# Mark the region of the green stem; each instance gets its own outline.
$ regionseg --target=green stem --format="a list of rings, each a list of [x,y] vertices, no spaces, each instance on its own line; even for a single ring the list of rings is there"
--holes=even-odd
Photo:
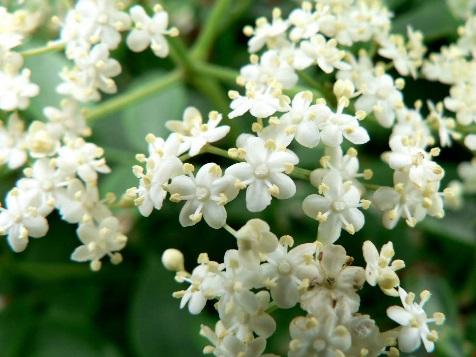
[[[64,49],[65,45],[64,43],[55,43],[51,42],[46,45],[46,46],[35,48],[30,49],[22,51],[19,53],[24,57],[31,57],[48,53],[58,51],[60,51]]]
[[[106,101],[86,111],[86,119],[89,121],[93,121],[112,113],[118,112],[124,108],[164,89],[167,88],[176,83],[182,78],[182,71],[176,70],[166,75],[161,75],[157,78],[148,82],[142,86],[131,90]]]
[[[193,50],[192,55],[195,59],[199,60],[203,60],[207,57],[212,44],[220,32],[219,29],[220,26],[227,17],[226,14],[229,9],[232,0],[217,0],[207,20],[205,26],[202,30],[197,40]]]
[[[200,63],[195,65],[196,72],[203,76],[207,76],[212,77],[221,81],[232,85],[236,85],[236,79],[239,75],[239,72],[235,70],[229,68],[223,67],[217,65],[205,63]]]

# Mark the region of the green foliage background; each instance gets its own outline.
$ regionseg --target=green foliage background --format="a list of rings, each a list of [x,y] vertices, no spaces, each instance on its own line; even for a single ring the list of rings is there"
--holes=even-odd
[[[74,227],[63,222],[53,214],[50,218],[50,232],[47,237],[32,241],[24,254],[13,254],[4,241],[0,247],[0,292],[6,305],[0,313],[0,355],[41,357],[196,356],[207,342],[198,335],[200,323],[214,324],[215,317],[211,306],[198,317],[178,309],[178,302],[171,297],[172,292],[181,288],[160,263],[161,251],[174,246],[184,252],[188,268],[192,270],[199,252],[207,251],[212,259],[221,261],[225,250],[234,247],[234,239],[223,230],[216,231],[203,224],[187,229],[181,228],[178,222],[179,206],[168,202],[163,210],[146,219],[139,216],[135,209],[117,211],[130,227],[130,241],[124,252],[124,262],[116,267],[107,263],[99,273],[92,273],[87,266],[69,261],[69,255],[77,244]],[[427,219],[412,230],[400,223],[392,232],[383,229],[378,213],[372,210],[367,211],[365,228],[353,237],[344,233],[339,242],[362,264],[361,243],[369,238],[378,246],[392,239],[398,257],[405,260],[408,268],[401,273],[404,284],[410,290],[430,289],[433,293],[430,310],[446,312],[447,318],[435,355],[451,357],[475,354],[476,328],[476,247],[475,234],[476,200],[470,197],[461,211],[449,212],[444,220]],[[163,123],[169,119],[179,119],[186,105],[194,105],[205,111],[226,108],[226,98],[196,85],[196,77],[185,80],[120,112],[93,122],[93,141],[106,148],[106,156],[114,172],[102,178],[101,190],[119,194],[137,183],[130,170],[135,153],[145,151],[144,135],[149,132],[167,135]],[[234,2],[232,11],[223,20],[223,26],[211,53],[210,62],[236,69],[247,62],[246,40],[240,29],[260,15],[269,16],[272,7],[279,5],[285,10],[296,4],[292,1],[241,0]],[[427,34],[429,49],[436,49],[454,39],[459,21],[453,18],[443,0],[389,0],[388,4],[396,13],[394,30],[402,33],[409,24]],[[279,235],[292,234],[298,242],[315,240],[316,223],[303,215],[300,206],[303,198],[312,191],[310,185],[300,182],[295,199],[275,203],[259,216],[269,221],[274,232]],[[122,48],[113,53],[125,69],[118,81],[121,91],[142,86],[149,79],[172,70],[172,62],[155,58],[151,53],[134,54]],[[59,98],[53,90],[59,80],[57,74],[66,61],[60,54],[53,53],[26,60],[33,73],[33,80],[41,85],[41,95],[33,101],[27,115],[31,118],[41,118],[44,105],[57,105]],[[206,21],[213,0],[169,0],[164,3],[175,21],[185,22],[191,30],[184,35],[187,43],[192,44]],[[363,168],[373,168],[377,184],[391,184],[391,172],[375,155],[386,150],[389,131],[369,126],[373,140],[359,151]],[[383,328],[394,326],[385,317],[385,308],[398,301],[383,296],[374,289],[364,289],[362,310],[374,315]],[[422,80],[407,81],[406,100],[409,105],[417,98],[442,99],[449,88]],[[270,352],[285,354],[288,341],[287,324],[300,311],[294,310],[273,313],[280,327],[267,346]],[[456,147],[445,152],[439,160],[447,170],[447,182],[456,177],[456,163],[471,158],[462,148]],[[249,217],[242,196],[229,207],[229,224],[238,229]],[[319,152],[300,148],[301,167],[312,168],[318,165]],[[231,146],[237,133],[248,128],[249,121],[243,118],[232,121],[233,133],[226,145]],[[15,180],[17,173],[3,171],[0,183],[0,192],[5,193]],[[45,42],[46,30],[29,45],[34,46]],[[225,92],[229,87],[203,78]]]

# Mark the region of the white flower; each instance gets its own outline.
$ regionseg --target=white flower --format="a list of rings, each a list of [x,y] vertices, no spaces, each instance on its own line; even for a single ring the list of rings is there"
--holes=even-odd
[[[16,113],[9,116],[6,127],[2,121],[0,121],[0,165],[7,164],[8,168],[13,170],[22,166],[27,161],[26,144],[24,141],[25,134],[24,133],[24,124]]]
[[[98,222],[112,215],[108,208],[99,200],[99,193],[97,187],[90,184],[85,186],[79,179],[73,179],[68,182],[66,187],[61,190],[58,190],[56,197],[56,205],[59,210],[63,220],[69,223],[77,223],[92,216]]]
[[[360,200],[360,191],[349,181],[344,182],[341,176],[336,170],[330,170],[324,177],[319,188],[321,195],[313,194],[307,197],[303,202],[303,211],[310,217],[319,221],[318,235],[318,239],[325,243],[333,243],[340,237],[341,229],[345,229],[348,233],[353,234],[358,231],[363,227],[365,220],[364,216],[358,208],[363,206]]]
[[[444,169],[431,159],[431,158],[438,155],[439,150],[431,150],[430,153],[426,152],[422,143],[421,142],[421,136],[418,134],[412,137],[396,135],[391,137],[389,144],[392,151],[387,153],[387,160],[390,167],[395,170],[407,170],[411,181],[420,187],[424,187],[427,182],[438,182],[444,177]]]
[[[92,143],[87,143],[81,138],[77,138],[72,140],[68,140],[67,145],[61,147],[58,152],[57,165],[60,170],[66,175],[72,176],[77,174],[84,182],[96,182],[98,177],[97,173],[101,173],[105,174],[110,172],[110,168],[108,167],[104,158],[103,159],[104,150]]]
[[[317,276],[318,271],[314,256],[317,250],[316,243],[308,243],[299,245],[288,252],[288,246],[282,242],[275,251],[266,255],[266,263],[261,266],[263,273],[268,280],[264,284],[269,287],[274,303],[281,308],[291,308],[299,301],[300,293],[304,286],[304,279],[310,280]]]
[[[48,222],[38,211],[39,200],[38,196],[33,195],[15,188],[8,193],[6,200],[6,208],[0,207],[0,235],[7,235],[8,242],[13,251],[18,252],[24,251],[28,243],[28,237],[39,238],[45,236],[48,230]]]
[[[272,142],[265,143],[261,138],[256,137],[248,139],[244,148],[245,152],[245,162],[235,164],[226,169],[226,174],[236,177],[236,185],[239,187],[247,187],[246,196],[246,201],[247,209],[252,212],[258,212],[263,210],[271,203],[272,195],[279,199],[286,199],[294,196],[296,189],[294,181],[283,172],[289,172],[298,161],[297,155],[288,150],[278,150]]]
[[[455,130],[456,124],[454,118],[449,118],[444,116],[444,110],[443,103],[440,102],[435,105],[431,102],[428,102],[428,105],[430,112],[427,118],[428,122],[436,126],[438,131],[439,140],[441,147],[449,147],[452,143],[452,139],[461,139],[461,134]]]
[[[290,63],[291,62],[290,57],[294,55],[294,51],[288,52],[287,49],[282,49],[278,50],[269,50],[263,53],[258,62],[258,57],[255,55],[250,57],[252,63],[241,68],[240,73],[239,81],[245,83],[252,82],[266,86],[273,83],[277,82],[285,89],[289,89],[295,86],[298,81],[298,77],[294,69]]]
[[[256,357],[261,356],[266,347],[266,339],[262,337],[253,338],[246,341],[246,342],[239,339],[233,335],[227,334],[227,330],[221,321],[218,321],[215,328],[215,331],[206,326],[202,325],[200,330],[200,334],[208,339],[213,345],[206,346],[204,350],[207,353],[213,353],[214,355],[219,357],[224,356]]]
[[[43,110],[44,115],[49,121],[48,126],[48,130],[58,138],[65,136],[69,137],[84,136],[89,136],[91,133],[91,129],[87,126],[83,111],[81,109],[78,102],[70,99],[63,99],[60,104],[60,108],[50,107],[45,107]]]
[[[337,41],[331,38],[328,42],[322,34],[318,34],[312,37],[311,37],[309,41],[302,41],[300,44],[300,48],[303,54],[307,58],[302,60],[302,65],[300,65],[298,69],[303,69],[309,67],[312,63],[316,63],[325,73],[331,73],[335,68],[343,70],[350,69],[350,65],[342,60],[345,56],[345,52],[337,49]]]
[[[379,55],[392,60],[395,67],[399,74],[403,76],[411,75],[414,78],[416,78],[418,68],[423,64],[423,57],[426,51],[426,49],[423,43],[423,34],[419,31],[415,31],[409,26],[407,29],[408,41],[406,44],[403,35],[397,35],[383,36],[380,42],[381,47],[378,51]]]
[[[374,244],[370,241],[365,241],[363,245],[363,254],[367,264],[366,269],[366,278],[368,283],[372,286],[379,285],[379,286],[385,294],[392,296],[398,296],[398,292],[395,288],[401,283],[395,271],[404,268],[405,264],[402,260],[394,260],[390,266],[390,264],[395,253],[394,251],[392,242],[389,242],[382,246],[380,254]]]
[[[292,28],[289,34],[290,39],[293,41],[298,41],[302,39],[306,39],[310,38],[315,35],[319,32],[319,12],[313,10],[311,2],[303,2],[302,7],[293,10],[289,15],[289,22]]]
[[[55,207],[55,202],[56,194],[61,186],[65,184],[65,177],[61,171],[56,168],[54,161],[46,158],[36,160],[31,168],[24,169],[24,174],[28,177],[17,180],[17,187],[26,192],[38,197],[38,209],[42,216],[47,216]]]
[[[280,120],[283,121],[286,126],[286,131],[294,135],[295,138],[298,143],[306,147],[312,148],[318,145],[320,140],[319,121],[319,105],[311,105],[313,98],[312,93],[308,91],[300,92],[293,97],[290,110],[282,116]]]
[[[91,261],[91,268],[94,270],[99,270],[101,266],[100,260],[107,254],[115,264],[122,260],[121,255],[117,252],[125,247],[127,237],[119,232],[119,221],[114,217],[108,217],[100,221],[99,226],[90,221],[84,222],[80,224],[77,233],[80,240],[83,244],[75,249],[71,256],[71,259],[78,262]]]
[[[402,107],[403,107],[403,97],[401,93],[395,86],[393,78],[389,75],[385,74],[381,74],[370,78],[362,89],[363,94],[358,99],[355,104],[357,110],[362,110],[368,113],[373,112],[380,125],[387,128],[391,127],[393,125],[396,115],[396,111]]]
[[[254,53],[259,51],[265,45],[269,48],[274,48],[285,42],[285,33],[289,26],[288,21],[281,19],[281,12],[277,7],[273,11],[273,18],[270,24],[266,18],[261,17],[256,20],[256,25],[255,29],[249,27],[245,27],[245,34],[252,36],[248,42],[248,48],[249,52]]]
[[[437,332],[429,329],[428,324],[434,322],[439,325],[443,323],[445,316],[441,313],[435,313],[432,318],[428,318],[426,313],[423,308],[430,297],[429,291],[423,291],[420,295],[420,304],[415,302],[415,295],[412,293],[408,293],[400,287],[398,291],[403,307],[397,306],[392,306],[387,309],[387,316],[402,326],[398,336],[398,346],[401,351],[407,353],[413,352],[420,347],[422,340],[427,352],[433,352],[434,348],[434,343],[438,338]]]
[[[67,45],[67,55],[71,58],[85,50],[89,50],[90,46],[99,43],[105,45],[109,49],[113,49],[117,48],[121,40],[120,31],[126,30],[130,27],[131,21],[128,14],[119,10],[119,3],[113,0],[79,0],[74,8],[67,13],[60,37],[62,41]]]
[[[458,167],[458,173],[459,175],[462,179],[464,184],[464,188],[465,192],[472,193],[476,192],[476,160],[474,159],[470,162],[465,162],[461,163]]]
[[[17,73],[16,72],[0,71],[0,110],[6,111],[23,110],[29,106],[30,98],[37,96],[39,92],[39,88],[37,85],[30,82],[31,71],[27,69],[23,69],[21,72]]]
[[[226,175],[222,177],[222,170],[216,163],[208,163],[201,167],[195,177],[191,174],[174,177],[171,182],[167,187],[170,194],[170,199],[175,202],[186,201],[180,213],[180,222],[183,227],[194,225],[204,218],[208,225],[216,229],[223,227],[226,223],[227,214],[224,205],[234,199],[238,195],[238,190],[234,185],[235,179],[231,176]]]
[[[365,272],[363,268],[355,266],[351,266],[352,260],[347,256],[344,248],[337,245],[329,244],[324,246],[318,255],[318,274],[309,283],[307,291],[302,294],[300,303],[302,308],[306,311],[315,316],[319,316],[328,312],[336,315],[341,319],[345,321],[354,313],[358,311],[360,304],[360,298],[356,291],[362,288],[365,281]]]
[[[358,178],[370,179],[373,174],[372,170],[367,169],[362,172],[359,172],[359,160],[357,156],[358,152],[352,147],[348,149],[345,156],[340,146],[333,147],[329,146],[326,146],[325,151],[325,155],[321,157],[320,162],[323,168],[319,168],[312,171],[310,177],[310,182],[314,187],[318,188],[326,174],[331,170],[339,172],[344,182],[350,180],[362,193],[366,190],[358,180]]]
[[[100,99],[100,95],[99,90],[105,93],[112,94],[117,91],[117,87],[115,83],[111,78],[121,74],[121,66],[117,60],[110,58],[109,50],[107,46],[103,44],[98,44],[93,47],[90,52],[77,58],[76,66],[71,69],[65,68],[60,75],[63,81],[57,88],[58,92],[63,95],[71,96],[75,99],[81,102],[96,101]]]
[[[53,133],[49,131],[49,127],[46,123],[39,121],[35,121],[30,124],[25,138],[25,142],[31,157],[36,158],[50,157],[57,153],[57,152],[60,147],[60,143],[57,137]]]
[[[320,123],[321,139],[325,145],[334,147],[342,144],[344,138],[356,145],[364,144],[370,140],[369,136],[365,128],[361,127],[357,118],[351,115],[342,113],[349,101],[343,98],[339,102],[338,107],[335,113],[325,104],[317,104],[313,110],[317,116]]]
[[[237,240],[237,244],[239,253],[244,259],[248,259],[252,262],[259,261],[261,256],[271,253],[278,247],[278,239],[270,230],[269,225],[264,221],[260,219],[251,219],[242,227],[236,232],[235,237]]]
[[[404,218],[406,222],[410,227],[414,227],[416,223],[422,221],[427,213],[440,218],[444,216],[442,194],[437,192],[438,187],[433,184],[429,184],[425,187],[424,191],[409,180],[408,175],[397,170],[394,175],[394,180],[395,184],[394,188],[388,187],[381,187],[374,193],[373,200],[375,206],[384,212],[383,217],[383,224],[388,229],[393,229],[396,225],[400,217]]]
[[[204,146],[208,143],[212,143],[220,140],[228,134],[230,127],[226,125],[218,126],[222,119],[222,115],[215,111],[209,112],[209,119],[207,123],[203,123],[202,114],[194,107],[187,107],[184,112],[182,121],[172,120],[166,122],[166,127],[170,130],[180,135],[183,141],[182,151],[185,151],[189,150],[189,154],[193,156],[197,155]]]
[[[218,294],[217,287],[221,281],[218,274],[224,268],[223,264],[219,264],[213,261],[209,261],[207,255],[204,253],[199,256],[199,265],[193,270],[191,275],[187,273],[187,275],[182,277],[178,276],[180,281],[187,281],[190,285],[187,290],[175,292],[173,297],[181,298],[180,307],[182,310],[188,303],[188,309],[191,314],[199,314],[205,306],[208,299],[215,298]]]
[[[130,49],[135,52],[141,52],[150,46],[155,55],[162,58],[166,57],[169,52],[169,47],[164,35],[177,35],[177,29],[167,29],[168,25],[168,14],[159,6],[154,7],[154,17],[149,17],[142,6],[136,5],[129,10],[134,23],[134,27],[127,37],[127,44]]]
[[[167,192],[163,187],[170,179],[183,173],[182,166],[182,161],[177,157],[182,153],[181,146],[181,141],[176,134],[172,134],[165,140],[150,134],[146,137],[148,144],[149,157],[144,157],[140,160],[146,164],[146,173],[141,166],[133,166],[133,172],[140,180],[138,188],[134,188],[129,192],[136,197],[134,202],[143,216],[149,216],[154,208],[158,210],[161,209],[164,198],[165,199]]]
[[[459,124],[466,126],[476,121],[476,90],[473,83],[460,82],[456,85],[451,87],[450,92],[450,96],[445,98],[444,101],[445,107],[449,110],[456,113],[456,118]]]
[[[288,110],[289,106],[289,98],[281,93],[280,85],[272,84],[267,86],[257,85],[253,82],[249,82],[246,86],[246,96],[241,96],[237,91],[230,91],[229,95],[232,100],[230,107],[233,110],[227,115],[231,119],[241,116],[249,111],[251,115],[257,118],[266,118],[271,116],[278,111],[283,112]]]
[[[292,339],[289,345],[288,357],[329,356],[342,356],[350,348],[352,342],[350,333],[346,327],[342,325],[337,325],[335,316],[331,313],[327,313],[318,317],[311,316],[307,317],[298,317],[292,320],[290,326],[290,334]]]

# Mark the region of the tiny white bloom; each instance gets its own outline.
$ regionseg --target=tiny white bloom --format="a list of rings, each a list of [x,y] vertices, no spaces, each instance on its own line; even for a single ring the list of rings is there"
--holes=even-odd
[[[430,297],[429,291],[423,291],[420,295],[420,303],[415,302],[415,295],[412,293],[407,293],[401,286],[398,291],[403,307],[397,306],[392,306],[387,309],[387,316],[402,326],[398,336],[398,343],[399,349],[403,352],[409,353],[413,352],[419,348],[422,341],[427,352],[433,352],[434,348],[434,343],[438,338],[437,332],[429,329],[428,324],[434,322],[441,325],[444,321],[444,315],[441,313],[435,313],[433,318],[428,318],[426,313],[423,307]]]
[[[280,150],[273,147],[273,142],[266,142],[260,138],[256,137],[247,140],[243,149],[246,151],[245,158],[246,162],[238,163],[227,168],[226,173],[236,178],[236,185],[239,187],[247,187],[246,196],[246,201],[247,209],[252,212],[258,212],[263,210],[271,203],[272,195],[279,199],[286,199],[292,197],[296,191],[296,187],[294,181],[288,176],[284,172],[293,168],[299,161],[296,155],[289,150]]]
[[[196,156],[207,143],[212,143],[220,140],[228,134],[230,127],[226,125],[219,126],[222,119],[222,115],[215,111],[209,112],[209,119],[207,123],[203,123],[202,114],[194,107],[187,107],[184,112],[182,121],[172,120],[166,122],[166,127],[170,130],[180,135],[183,141],[182,151],[187,151],[188,149],[190,156]]]

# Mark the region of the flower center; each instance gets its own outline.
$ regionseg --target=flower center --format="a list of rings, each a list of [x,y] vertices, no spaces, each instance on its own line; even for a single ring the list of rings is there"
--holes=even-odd
[[[346,208],[346,204],[342,201],[338,200],[333,203],[333,207],[334,211],[340,212],[344,210]]]
[[[198,200],[205,200],[209,198],[210,194],[209,190],[207,188],[203,187],[197,187],[196,192],[196,196]]]
[[[257,178],[262,179],[267,178],[269,174],[269,170],[266,164],[261,164],[257,166],[254,171],[254,174]]]
[[[278,270],[280,274],[288,274],[290,273],[292,269],[291,265],[286,261],[284,261],[280,263],[278,267]]]

